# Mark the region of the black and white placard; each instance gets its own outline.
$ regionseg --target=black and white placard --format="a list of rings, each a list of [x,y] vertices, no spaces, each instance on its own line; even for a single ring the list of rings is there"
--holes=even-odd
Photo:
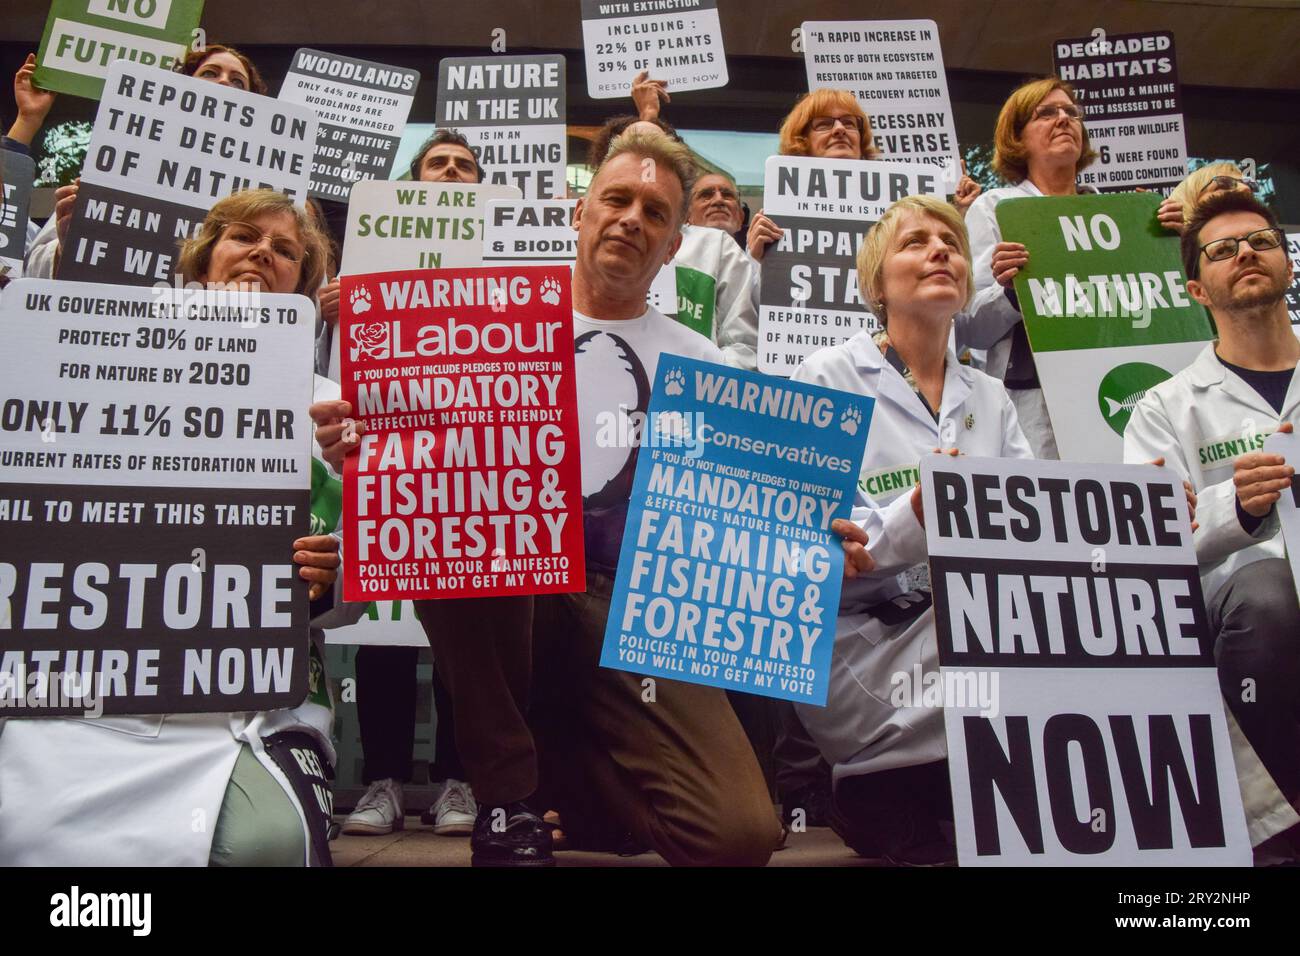
[[[572,223],[576,200],[559,199],[543,201],[494,200],[488,203],[483,236],[483,262],[495,264],[540,265],[575,261],[577,252],[577,234]]]
[[[652,79],[666,81],[669,93],[726,86],[729,78],[716,0],[630,0],[624,1],[582,0],[582,21],[588,95],[594,99],[628,97],[634,76],[646,70]]]
[[[1176,474],[1158,467],[933,456],[922,459],[921,473],[959,857],[961,865],[1250,865],[1252,858],[1206,616],[1184,491]]]
[[[346,202],[353,184],[364,179],[387,179],[390,175],[420,78],[419,71],[303,48],[297,50],[279,94],[279,101],[304,105],[316,113],[320,121],[309,194],[317,198]]]
[[[1099,153],[1098,161],[1080,174],[1080,181],[1103,191],[1130,191],[1137,187],[1168,192],[1187,175],[1187,148],[1173,33],[1165,31],[1110,36],[1098,31],[1096,36],[1057,40],[1053,47],[1056,74],[1074,86],[1093,148]]]
[[[765,168],[764,211],[785,231],[779,240],[769,245],[761,263],[759,327],[759,371],[789,376],[806,356],[821,348],[836,345],[865,328],[875,331],[880,325],[864,304],[858,287],[856,256],[866,232],[896,200],[908,195],[943,195],[942,172],[932,165],[777,156],[768,159]]]
[[[959,151],[938,29],[933,19],[864,21],[809,21],[802,24],[802,39],[809,90],[829,88],[851,91],[871,120],[874,142],[882,150],[882,160],[936,164],[943,170],[943,183],[951,193],[960,172]]]
[[[485,182],[519,187],[525,199],[563,198],[566,188],[566,75],[564,55],[558,54],[444,58],[439,64],[437,127],[454,129],[466,136],[486,175]]]
[[[26,245],[30,203],[34,180],[34,164],[32,158],[12,150],[0,150],[0,166],[3,178],[3,205],[0,209],[0,272],[12,279],[19,278],[22,274]]]
[[[313,305],[304,296],[127,287],[27,279],[11,284],[0,301],[0,329],[5,337],[0,412],[0,689],[0,716],[45,716],[89,712],[128,714],[260,710],[297,704],[307,693],[307,588],[292,562],[292,542],[309,531]]]
[[[109,69],[82,173],[81,183],[58,270],[58,278],[140,285],[172,281],[178,244],[197,230],[209,208],[227,195],[253,188],[270,188],[305,203],[317,135],[317,118],[310,109],[225,86],[118,60]]]

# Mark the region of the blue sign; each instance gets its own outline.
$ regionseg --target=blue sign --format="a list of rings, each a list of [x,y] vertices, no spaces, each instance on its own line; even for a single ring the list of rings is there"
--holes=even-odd
[[[601,666],[824,706],[843,571],[842,540],[829,530],[833,519],[849,517],[873,406],[871,398],[667,354],[660,358],[641,446],[601,658]]]

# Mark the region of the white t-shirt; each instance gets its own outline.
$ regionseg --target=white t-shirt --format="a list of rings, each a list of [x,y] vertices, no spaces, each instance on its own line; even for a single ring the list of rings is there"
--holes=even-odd
[[[636,464],[641,425],[648,407],[660,355],[668,353],[720,364],[725,361],[722,352],[708,339],[649,306],[639,318],[627,320],[600,320],[574,312],[575,361],[584,507],[587,567],[611,574],[616,567]]]

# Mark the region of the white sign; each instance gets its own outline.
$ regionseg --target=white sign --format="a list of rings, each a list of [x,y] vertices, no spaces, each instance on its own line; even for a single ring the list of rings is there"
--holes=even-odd
[[[573,263],[577,253],[577,234],[572,225],[573,215],[577,200],[560,199],[539,201],[495,200],[488,202],[483,237],[483,262],[508,263],[522,265],[542,265],[560,262]]]
[[[490,200],[519,200],[520,190],[512,186],[394,181],[369,181],[356,184],[350,201],[342,257],[341,274],[352,275],[422,268],[459,268],[480,266],[483,260],[485,218]]]
[[[1108,465],[926,456],[921,473],[959,860],[961,865],[1119,866],[1148,865],[1251,865],[1252,856],[1208,627],[1184,491],[1175,473],[1150,465]]]
[[[565,175],[567,146],[565,58],[562,54],[547,55],[445,58],[439,64],[437,127],[454,129],[466,136],[486,175],[485,183],[517,186],[526,199],[562,198],[567,188]]]
[[[672,0],[668,2],[606,2],[602,0],[582,0],[582,20],[588,94],[595,100],[630,96],[632,81],[637,73],[647,70],[653,79],[666,81],[670,93],[727,86],[728,72],[716,0]]]
[[[944,185],[951,190],[960,174],[960,156],[937,25],[933,20],[894,20],[886,21],[809,21],[801,26],[809,90],[831,88],[851,91],[871,120],[874,141],[887,161],[934,163],[944,169]]]
[[[839,344],[865,328],[877,330],[880,324],[862,302],[857,279],[856,256],[866,232],[895,201],[909,195],[942,195],[941,171],[930,165],[856,160],[836,160],[774,155],[765,165],[764,211],[785,231],[779,240],[769,245],[761,263],[759,327],[759,371],[789,376],[806,356],[821,348]]]

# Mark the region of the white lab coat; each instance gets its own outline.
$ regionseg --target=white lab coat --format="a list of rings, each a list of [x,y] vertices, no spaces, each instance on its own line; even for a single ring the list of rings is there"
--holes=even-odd
[[[995,188],[981,194],[966,212],[965,221],[970,240],[973,275],[978,295],[991,287],[1001,289],[991,273],[992,250],[1002,239],[994,208],[1004,199],[1043,196],[1041,192],[1028,178],[1014,185]],[[972,322],[955,327],[957,351],[966,348],[987,349],[986,368],[989,374],[999,379],[1004,379],[1010,355],[1012,338],[1009,333],[1022,318],[1014,309],[1016,319],[1009,321],[1005,313],[975,313]],[[1058,458],[1054,436],[1042,389],[1017,389],[1010,393],[1029,443],[1038,458]],[[1078,186],[1080,194],[1097,192],[1092,186]]]
[[[798,715],[833,769],[836,778],[941,760],[946,756],[942,708],[893,707],[889,677],[918,663],[926,673],[938,670],[937,644],[931,611],[897,624],[888,624],[867,609],[891,600],[900,605],[915,602],[916,567],[927,562],[925,534],[909,503],[912,482],[883,491],[883,506],[863,490],[873,477],[917,468],[920,458],[938,448],[956,448],[971,456],[1032,458],[1006,390],[996,379],[960,364],[949,349],[939,421],[935,422],[901,374],[888,363],[868,333],[862,332],[841,345],[814,353],[796,371],[792,379],[872,397],[876,399],[852,518],[866,529],[877,570],[870,576],[844,581],[836,630],[826,708],[797,703]]]
[[[285,791],[300,818],[309,855],[312,844],[307,818],[288,779],[263,748],[262,738],[290,730],[311,734],[332,766],[337,759],[331,736],[333,712],[310,697],[296,707],[266,712],[0,720],[0,866],[207,866],[215,827],[235,762],[245,744]],[[317,375],[313,399],[337,398],[338,385]],[[285,539],[286,559],[292,541]]]
[[[1124,435],[1124,461],[1145,462],[1164,456],[1167,466],[1191,483],[1198,497],[1194,541],[1207,603],[1238,568],[1259,560],[1285,555],[1276,511],[1272,512],[1252,536],[1245,532],[1236,513],[1236,491],[1232,480],[1234,460],[1247,452],[1262,450],[1263,442],[1285,420],[1300,429],[1300,371],[1293,376],[1281,416],[1249,385],[1216,358],[1214,343],[1207,344],[1192,364],[1148,391],[1135,408]]]
[[[1249,451],[1261,450],[1264,441],[1285,420],[1300,428],[1300,370],[1294,375],[1280,416],[1250,385],[1216,359],[1214,343],[1209,343],[1191,365],[1148,391],[1134,410],[1124,436],[1124,462],[1143,463],[1162,456],[1168,466],[1191,484],[1197,495],[1195,545],[1205,598],[1208,603],[1236,570],[1258,560],[1284,556],[1284,545],[1275,509],[1251,536],[1242,527],[1236,511],[1236,493],[1232,478],[1234,460]],[[1230,709],[1225,707],[1251,840],[1254,846],[1300,821],[1237,726]]]
[[[723,353],[726,363],[734,367],[750,370],[756,370],[758,321],[756,293],[752,290],[758,278],[753,261],[728,233],[714,228],[687,224],[682,229],[683,241],[676,255],[666,268],[675,268],[679,298],[687,298],[680,294],[692,271],[711,277],[715,284],[711,338]]]

